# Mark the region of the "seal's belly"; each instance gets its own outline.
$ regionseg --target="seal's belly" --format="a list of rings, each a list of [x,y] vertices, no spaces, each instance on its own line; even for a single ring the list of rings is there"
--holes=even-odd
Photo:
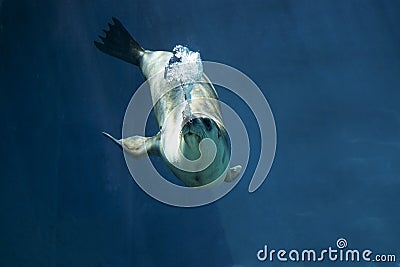
[[[190,106],[192,113],[197,114],[214,114],[212,115],[222,122],[222,116],[220,106],[217,101],[218,97],[212,85],[204,78],[203,82],[194,84],[190,92]],[[154,105],[154,109],[160,128],[164,123],[166,118],[173,110],[179,106],[183,106],[183,103],[187,103],[183,90],[179,86],[171,89],[168,88],[166,91]]]
[[[150,86],[153,104],[156,117],[160,127],[164,124],[166,117],[178,106],[185,102],[185,95],[181,87],[179,82],[168,82],[164,76],[165,69],[172,55],[171,52],[157,51],[145,53],[142,60],[141,69]],[[190,99],[194,102],[190,105],[193,113],[202,113],[206,111],[213,114],[222,123],[222,117],[219,103],[216,101],[207,101],[207,99],[217,100],[218,96],[213,86],[207,77],[204,74],[200,81],[194,83],[190,91]]]

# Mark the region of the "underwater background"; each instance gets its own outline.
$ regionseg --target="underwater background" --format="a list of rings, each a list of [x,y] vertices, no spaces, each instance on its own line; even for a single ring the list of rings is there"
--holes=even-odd
[[[56,1],[0,0],[0,112],[2,121],[0,175],[0,266],[104,267],[109,266],[222,266],[308,266],[312,263],[259,262],[256,253],[266,245],[273,249],[323,249],[336,246],[337,238],[346,238],[349,247],[396,255],[397,263],[362,263],[361,266],[400,266],[400,212],[400,1],[210,1],[110,1],[62,0]],[[224,63],[242,71],[259,86],[268,100],[275,118],[278,142],[275,160],[266,181],[255,193],[249,194],[247,190],[259,151],[254,150],[248,169],[238,185],[225,197],[209,205],[196,208],[171,207],[155,200],[142,191],[130,176],[121,149],[101,135],[102,130],[120,136],[125,109],[134,92],[144,81],[139,69],[102,53],[92,43],[113,16],[118,17],[139,43],[149,50],[170,50],[179,43],[201,53],[202,59]],[[316,266],[345,266],[345,262],[325,262]],[[236,111],[246,117],[249,111],[238,104]]]

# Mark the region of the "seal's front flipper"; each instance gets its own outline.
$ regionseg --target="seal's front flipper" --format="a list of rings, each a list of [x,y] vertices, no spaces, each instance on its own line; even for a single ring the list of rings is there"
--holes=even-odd
[[[140,157],[144,155],[160,155],[159,145],[160,141],[159,134],[152,137],[134,136],[118,140],[107,133],[102,133],[118,144],[126,151],[127,151],[135,157]]]
[[[107,137],[109,138],[116,143],[121,146],[122,144],[121,140],[119,140],[115,138],[109,134],[105,132],[102,132],[102,134],[103,134]]]
[[[114,24],[108,24],[110,30],[102,30],[106,33],[106,37],[99,36],[103,43],[98,42],[94,41],[95,46],[100,50],[105,53],[110,55],[121,59],[127,62],[135,65],[139,65],[141,58],[145,51],[132,37],[119,20],[115,18],[112,18]]]
[[[227,182],[232,182],[237,176],[240,172],[242,168],[242,166],[238,165],[237,166],[230,168],[228,171],[224,181]]]

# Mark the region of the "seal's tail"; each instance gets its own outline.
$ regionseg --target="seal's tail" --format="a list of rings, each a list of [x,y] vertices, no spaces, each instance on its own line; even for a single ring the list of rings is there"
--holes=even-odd
[[[95,46],[100,50],[105,53],[110,55],[121,59],[127,62],[135,65],[139,65],[141,58],[145,51],[132,37],[119,20],[113,17],[112,19],[115,24],[108,24],[110,30],[103,30],[106,35],[105,37],[99,36],[103,43],[94,41]]]

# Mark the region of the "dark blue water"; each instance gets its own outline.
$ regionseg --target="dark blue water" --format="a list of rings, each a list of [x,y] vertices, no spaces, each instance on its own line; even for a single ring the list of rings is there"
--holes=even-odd
[[[309,263],[258,262],[256,254],[265,244],[275,249],[333,248],[339,236],[346,238],[351,248],[370,249],[375,252],[396,254],[400,261],[400,216],[398,211],[400,188],[400,4],[396,1],[144,1],[88,1],[68,0],[54,1],[0,0],[0,111],[2,121],[0,179],[0,266],[81,266],[94,267],[117,266],[309,266]],[[130,98],[143,79],[138,68],[103,54],[94,48],[93,41],[113,15],[118,17],[144,48],[170,50],[179,43],[201,53],[203,59],[225,63],[243,71],[257,83],[269,101],[276,120],[278,140],[275,162],[266,182],[253,195],[246,192],[254,163],[254,154],[248,173],[231,193],[214,204],[198,208],[186,209],[167,206],[147,196],[133,181],[126,166],[121,150],[100,134],[104,129],[118,136],[121,132],[123,114]],[[325,263],[319,265],[341,266],[345,263]],[[370,262],[362,266],[381,266]],[[392,263],[383,266],[398,266]]]

